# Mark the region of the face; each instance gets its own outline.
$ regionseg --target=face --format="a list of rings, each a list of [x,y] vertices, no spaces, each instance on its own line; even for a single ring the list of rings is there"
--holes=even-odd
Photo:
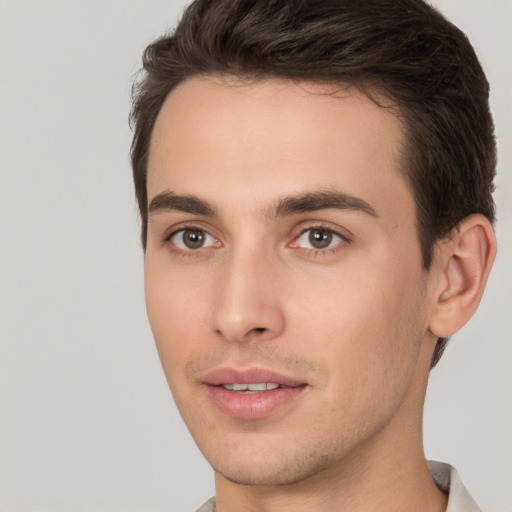
[[[148,201],[150,205],[145,273],[147,310],[162,364],[179,411],[202,452],[221,478],[240,483],[266,485],[292,483],[346,464],[369,450],[402,435],[404,426],[417,416],[428,363],[423,346],[434,343],[428,332],[428,274],[423,270],[414,219],[414,204],[410,189],[399,171],[402,128],[397,118],[352,89],[334,95],[321,86],[272,80],[253,83],[227,83],[210,77],[186,81],[170,94],[158,115],[152,138],[148,171]]]

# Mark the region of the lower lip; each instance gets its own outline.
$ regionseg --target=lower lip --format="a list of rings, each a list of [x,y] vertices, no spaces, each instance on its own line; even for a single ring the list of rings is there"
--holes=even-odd
[[[243,419],[255,419],[264,418],[283,406],[292,402],[303,392],[306,386],[286,387],[254,393],[247,393],[230,391],[221,386],[214,386],[208,385],[207,388],[209,396],[214,405],[223,413],[231,417]]]

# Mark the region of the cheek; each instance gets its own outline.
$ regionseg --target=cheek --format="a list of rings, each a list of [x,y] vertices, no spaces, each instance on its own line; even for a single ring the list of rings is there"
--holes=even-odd
[[[182,373],[190,353],[194,348],[194,344],[204,338],[204,328],[201,336],[201,328],[205,321],[205,311],[200,310],[205,304],[204,290],[200,290],[194,285],[194,281],[187,278],[183,273],[173,272],[168,264],[159,264],[158,260],[154,259],[147,255],[145,265],[145,293],[147,314],[162,365],[168,379],[175,378]]]
[[[307,312],[307,315],[296,315],[294,338],[303,342],[302,351],[315,350],[319,362],[327,368],[328,382],[337,382],[331,389],[338,393],[342,389],[352,395],[372,390],[378,395],[391,383],[406,383],[411,377],[418,354],[424,322],[419,311],[421,306],[416,277],[405,276],[398,272],[393,272],[389,266],[388,271],[381,273],[358,273],[354,271],[332,279],[320,287],[313,288],[313,293],[301,297],[300,304],[296,303],[293,310]]]

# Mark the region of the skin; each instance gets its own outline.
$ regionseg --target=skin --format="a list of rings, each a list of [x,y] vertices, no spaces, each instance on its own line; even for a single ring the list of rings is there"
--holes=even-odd
[[[323,86],[274,80],[249,83],[195,77],[178,86],[167,98],[157,118],[151,142],[147,182],[149,203],[161,195],[192,196],[211,206],[212,211],[182,211],[160,204],[149,216],[145,274],[147,309],[162,365],[179,411],[197,444],[216,472],[217,512],[253,510],[394,510],[445,510],[447,497],[434,485],[424,458],[421,433],[422,411],[429,369],[437,337],[451,333],[471,315],[451,301],[467,283],[463,257],[453,263],[458,237],[437,250],[432,270],[423,270],[415,223],[415,209],[410,187],[399,170],[404,129],[391,110],[382,109],[351,88],[337,94]],[[262,418],[248,420],[226,416],[213,405],[201,381],[208,372],[220,367],[267,368],[308,384],[300,396]],[[331,208],[275,214],[275,206],[281,199],[328,191],[346,194],[365,202],[374,212],[350,208]],[[492,258],[478,240],[492,235],[479,217],[467,227],[466,243],[481,254],[484,267]],[[194,250],[183,244],[183,228],[199,229],[206,243]],[[314,248],[308,238],[311,231],[334,234],[327,248]],[[440,307],[451,303],[451,314]],[[483,289],[478,279],[476,295]],[[479,296],[470,305],[476,308]]]

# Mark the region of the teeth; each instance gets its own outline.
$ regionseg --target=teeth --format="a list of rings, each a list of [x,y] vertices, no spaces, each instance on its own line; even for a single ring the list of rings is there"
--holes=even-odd
[[[253,383],[249,384],[243,383],[231,383],[229,384],[224,384],[223,387],[228,390],[239,391],[263,391],[277,389],[280,385],[276,383]]]
[[[248,389],[252,391],[264,391],[267,389],[265,383],[257,384],[258,383],[248,384]]]

